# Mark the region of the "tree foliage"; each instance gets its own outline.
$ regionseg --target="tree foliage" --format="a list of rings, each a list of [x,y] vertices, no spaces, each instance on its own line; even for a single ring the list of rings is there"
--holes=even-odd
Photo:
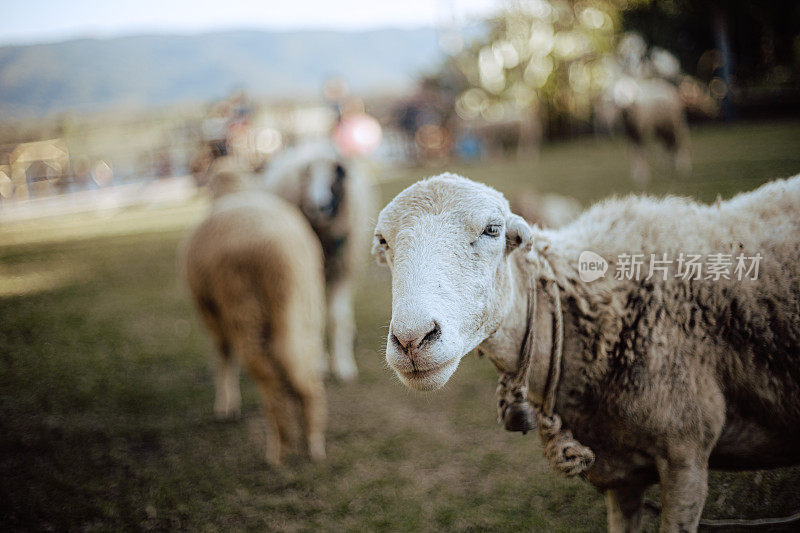
[[[532,0],[508,3],[502,11],[488,21],[487,37],[475,41],[453,56],[449,62],[463,75],[464,86],[455,103],[457,115],[468,120],[480,117],[490,121],[503,119],[543,103],[558,113],[586,119],[590,113],[592,99],[612,82],[609,54],[614,45],[614,37],[619,28],[620,7],[615,0],[564,1]]]

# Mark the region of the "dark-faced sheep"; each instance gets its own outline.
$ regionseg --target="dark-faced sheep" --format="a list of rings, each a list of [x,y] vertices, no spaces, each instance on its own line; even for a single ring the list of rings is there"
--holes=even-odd
[[[260,187],[299,207],[310,223],[321,243],[324,255],[327,308],[327,328],[329,339],[329,365],[334,375],[343,380],[352,380],[358,375],[354,354],[354,340],[356,332],[353,310],[353,286],[366,257],[369,240],[369,218],[374,210],[374,201],[370,184],[354,162],[341,156],[330,142],[310,142],[291,149],[277,157],[271,162],[262,178]]]
[[[294,445],[298,420],[308,453],[314,459],[325,458],[324,428],[326,416],[325,397],[321,369],[324,363],[323,329],[324,291],[322,251],[315,234],[299,210],[281,199],[259,192],[232,192],[241,178],[231,171],[221,171],[212,176],[212,190],[220,192],[209,214],[186,240],[184,257],[186,278],[202,320],[213,336],[219,355],[214,412],[221,417],[238,415],[241,403],[238,368],[243,365],[254,379],[261,393],[269,424],[267,459],[274,464],[280,463],[285,451]]]
[[[524,415],[536,408],[546,458],[564,475],[582,475],[606,495],[610,531],[639,531],[642,525],[643,493],[650,485],[661,483],[661,531],[695,531],[706,499],[708,468],[743,469],[772,467],[800,463],[800,176],[773,182],[715,205],[703,205],[686,199],[633,197],[603,201],[563,228],[550,230],[533,229],[510,210],[507,200],[492,188],[451,174],[420,181],[399,194],[379,213],[372,253],[392,270],[392,314],[385,357],[402,382],[413,389],[430,390],[444,386],[465,354],[476,348],[488,356],[499,371],[498,406],[508,429],[534,429]],[[638,254],[649,259],[636,273],[630,260]],[[690,260],[706,268],[689,267]]]

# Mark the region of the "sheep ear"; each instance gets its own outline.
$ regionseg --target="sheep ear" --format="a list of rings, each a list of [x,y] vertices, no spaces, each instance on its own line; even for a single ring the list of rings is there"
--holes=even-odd
[[[532,243],[533,235],[531,228],[523,218],[515,214],[511,214],[507,221],[506,242],[507,240],[507,252],[511,252],[521,246],[528,246]]]
[[[373,236],[373,241],[371,249],[371,253],[375,259],[378,264],[383,265],[387,265],[386,253],[386,249],[385,245],[381,244],[378,236]]]

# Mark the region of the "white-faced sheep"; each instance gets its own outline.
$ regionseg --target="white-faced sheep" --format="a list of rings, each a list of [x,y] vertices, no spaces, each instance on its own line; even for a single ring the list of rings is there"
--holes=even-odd
[[[295,442],[298,417],[309,456],[321,460],[325,455],[324,433],[326,414],[324,387],[320,370],[324,356],[324,288],[322,251],[317,238],[307,221],[297,208],[276,197],[253,191],[218,195],[214,202],[211,212],[190,235],[184,245],[185,274],[193,297],[204,323],[213,335],[219,355],[216,388],[215,413],[222,418],[238,414],[241,402],[238,368],[240,364],[246,367],[259,387],[270,425],[267,447],[267,460],[279,464],[283,454]],[[233,191],[241,178],[231,171],[220,171],[211,178],[212,191]]]
[[[643,490],[655,483],[661,483],[662,531],[695,531],[704,505],[708,467],[732,469],[772,467],[800,462],[800,177],[775,181],[715,206],[677,198],[630,197],[602,202],[557,231],[533,229],[509,210],[508,202],[496,190],[451,174],[420,181],[401,193],[380,212],[372,252],[392,270],[392,316],[385,358],[405,385],[426,391],[444,386],[463,356],[475,348],[489,356],[500,374],[499,405],[508,427],[532,429],[524,411],[537,407],[546,458],[564,475],[580,474],[606,495],[610,531],[636,531],[642,527]],[[641,267],[638,277],[625,266],[636,253],[650,261],[672,258],[675,262],[664,272]],[[683,262],[696,253],[708,267],[699,274]],[[734,274],[745,258],[745,277]],[[719,260],[732,263],[726,274]]]
[[[354,355],[354,339],[356,332],[353,310],[353,285],[362,266],[368,249],[370,219],[375,207],[370,184],[355,163],[342,157],[329,142],[314,142],[301,145],[278,156],[271,162],[262,178],[262,187],[295,205],[304,213],[321,242],[324,255],[327,304],[327,326],[330,345],[330,367],[335,376],[345,380],[354,379],[358,373]]]

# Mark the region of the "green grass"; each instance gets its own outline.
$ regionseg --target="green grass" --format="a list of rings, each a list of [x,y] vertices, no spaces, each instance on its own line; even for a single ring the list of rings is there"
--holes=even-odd
[[[489,363],[468,357],[445,390],[429,394],[415,394],[402,387],[384,365],[382,353],[390,302],[388,271],[368,266],[357,296],[357,357],[363,375],[356,385],[329,385],[328,462],[317,466],[296,460],[277,470],[264,463],[265,431],[258,396],[248,377],[243,377],[243,419],[220,423],[213,418],[212,345],[194,313],[177,273],[176,250],[182,236],[205,212],[203,201],[176,208],[125,211],[108,218],[86,215],[0,227],[0,525],[1,529],[112,530],[167,529],[210,530],[482,530],[597,531],[605,526],[603,498],[584,482],[560,479],[543,463],[537,437],[506,433],[494,422],[494,372]],[[674,181],[662,172],[654,177],[651,192],[685,194],[709,201],[800,171],[800,123],[708,127],[694,131],[695,176],[687,181]],[[619,142],[583,140],[545,147],[538,161],[501,161],[451,168],[510,193],[525,188],[571,194],[586,203],[610,194],[629,192],[625,146]],[[782,514],[798,504],[798,474],[793,470],[745,476],[714,475],[706,516]],[[387,180],[380,189],[384,202],[414,179],[444,170],[434,167],[380,171]]]

